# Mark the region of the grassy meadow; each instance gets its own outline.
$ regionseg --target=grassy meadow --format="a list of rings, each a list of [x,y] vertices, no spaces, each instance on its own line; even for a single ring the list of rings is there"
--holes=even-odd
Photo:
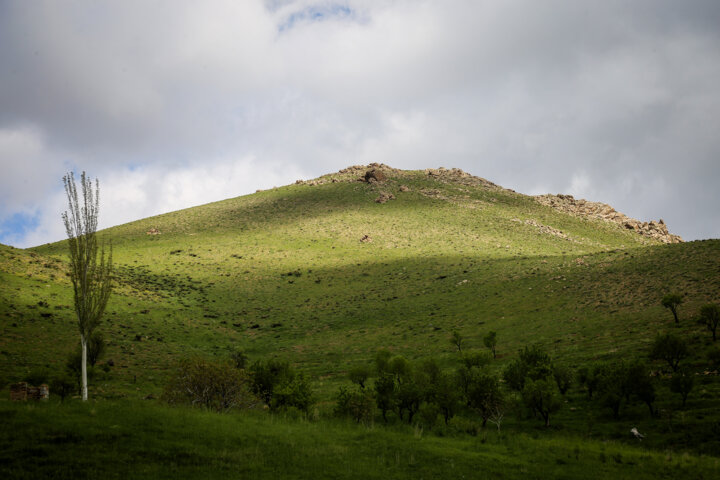
[[[357,172],[330,174],[314,185],[305,182],[141,220],[100,232],[112,244],[117,284],[100,328],[109,345],[101,364],[113,363],[107,372],[97,368],[90,385],[90,405],[71,400],[38,405],[0,404],[1,471],[18,478],[36,478],[56,469],[61,477],[218,477],[233,472],[252,478],[426,478],[603,477],[712,478],[720,455],[720,379],[707,357],[718,346],[694,319],[701,305],[720,301],[720,239],[665,245],[598,219],[578,218],[539,204],[533,198],[464,177],[389,170],[387,181],[371,184],[356,181]],[[498,332],[498,357],[489,368],[500,372],[525,345],[543,345],[556,362],[572,368],[610,358],[646,357],[657,333],[673,332],[686,340],[693,354],[683,362],[698,378],[685,408],[662,380],[658,384],[659,418],[651,418],[643,405],[630,405],[616,421],[605,411],[591,408],[578,386],[571,388],[549,430],[535,420],[509,414],[500,434],[489,428],[471,435],[445,429],[422,433],[397,421],[363,428],[332,418],[334,395],[352,367],[370,363],[377,349],[386,348],[411,360],[434,358],[447,370],[458,365],[458,353],[449,340],[452,331],[461,332],[467,348],[483,349],[482,338],[490,330]],[[0,246],[0,383],[7,400],[7,385],[39,370],[58,371],[78,344],[65,242],[23,250]],[[224,415],[166,407],[158,401],[174,364],[188,355],[223,358],[239,349],[251,359],[283,358],[310,378],[317,400],[310,419],[296,419],[259,412]],[[659,300],[668,291],[684,294],[678,326]],[[634,426],[647,435],[641,446],[628,432]],[[98,445],[88,458],[73,461],[88,445]],[[396,197],[383,204],[374,202],[383,191]]]

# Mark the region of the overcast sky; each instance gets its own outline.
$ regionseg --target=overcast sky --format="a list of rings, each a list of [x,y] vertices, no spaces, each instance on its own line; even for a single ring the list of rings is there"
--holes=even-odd
[[[355,164],[382,162],[398,168],[457,167],[525,194],[564,193],[607,203],[638,220],[665,219],[671,231],[689,240],[720,237],[720,1],[437,0],[355,1],[262,0],[192,1],[0,1],[0,242],[24,248],[65,238],[60,214],[66,207],[61,178],[66,171],[86,171],[101,184],[100,225],[104,227],[317,176]]]

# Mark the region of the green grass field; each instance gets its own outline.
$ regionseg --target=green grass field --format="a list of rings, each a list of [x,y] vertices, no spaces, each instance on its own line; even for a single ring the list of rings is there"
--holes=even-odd
[[[218,426],[231,421],[254,433],[266,430],[264,449],[287,428],[302,447],[296,458],[271,449],[247,474],[273,476],[318,477],[324,463],[332,464],[334,477],[359,476],[365,467],[370,477],[439,476],[437,456],[455,459],[459,475],[474,476],[473,464],[483,458],[495,476],[578,476],[579,472],[623,476],[639,470],[656,473],[672,464],[699,478],[715,466],[720,446],[720,382],[707,357],[714,346],[709,333],[692,320],[703,303],[720,302],[720,240],[665,245],[601,220],[574,217],[541,205],[530,197],[462,178],[428,176],[424,172],[392,171],[386,183],[358,183],[351,172],[321,177],[321,185],[292,185],[142,220],[101,232],[112,244],[118,283],[100,329],[110,343],[104,361],[115,364],[108,373],[98,371],[89,388],[98,416],[88,416],[83,405],[29,407],[2,405],[8,416],[2,441],[14,448],[30,448],[25,440],[8,433],[25,425],[32,430],[58,416],[77,419],[82,438],[96,427],[100,431],[114,422],[111,410],[118,408],[139,426],[148,415],[160,416],[170,432],[187,420],[206,441],[187,455],[208,460],[217,476],[251,452],[220,454],[214,446],[248,437]],[[463,334],[468,348],[482,348],[482,336],[492,329],[498,333],[498,358],[491,368],[502,370],[525,344],[542,344],[558,362],[574,368],[595,360],[647,356],[650,343],[659,332],[673,332],[687,339],[693,354],[684,362],[698,377],[685,409],[662,381],[658,391],[659,419],[651,419],[640,405],[631,406],[617,422],[603,412],[591,413],[582,391],[572,389],[549,434],[529,419],[509,419],[502,439],[487,431],[482,449],[479,437],[442,438],[428,431],[419,442],[404,426],[376,427],[370,432],[330,420],[334,395],[352,366],[370,362],[377,349],[385,348],[411,359],[435,358],[448,370],[457,364],[457,354],[448,339],[454,330]],[[0,379],[5,385],[39,369],[59,370],[78,342],[69,281],[65,275],[66,245],[62,242],[26,250],[0,247]],[[243,350],[251,359],[284,358],[310,377],[316,394],[318,422],[291,422],[258,414],[226,417],[197,412],[178,412],[142,398],[160,395],[174,363],[191,354],[224,358],[233,350]],[[678,328],[659,301],[663,294],[676,291],[685,295]],[[605,440],[635,463],[598,460]],[[118,454],[129,456],[150,434],[134,431]],[[64,449],[79,449],[83,442],[43,447],[49,458],[65,459]],[[151,448],[172,457],[175,445],[160,435]],[[412,443],[397,460],[379,454],[384,441],[390,449]],[[640,452],[628,432],[632,425],[649,434]],[[161,454],[136,476],[157,476]],[[199,475],[199,465],[182,465],[183,476]],[[381,191],[397,197],[383,204],[374,202]],[[577,444],[585,454],[562,463]],[[20,474],[16,464],[4,462],[15,476]],[[343,447],[333,451],[334,437]]]

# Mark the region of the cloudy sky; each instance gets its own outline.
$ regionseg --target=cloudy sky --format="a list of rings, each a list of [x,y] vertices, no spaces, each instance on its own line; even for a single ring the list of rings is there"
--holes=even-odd
[[[66,171],[84,171],[101,180],[101,227],[315,177],[354,164],[382,162],[398,168],[457,167],[523,193],[566,193],[606,203],[639,220],[662,219],[687,240],[720,237],[720,1],[663,0],[590,2],[543,0],[456,0],[314,1],[308,0],[124,1],[0,1],[0,242],[22,248],[64,238],[60,214],[66,208],[61,178]]]

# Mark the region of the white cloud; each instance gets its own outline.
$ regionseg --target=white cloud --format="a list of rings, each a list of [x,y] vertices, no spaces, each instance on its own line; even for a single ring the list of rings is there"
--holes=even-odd
[[[108,208],[108,221],[124,221],[211,199],[195,190],[204,188],[229,196],[263,187],[257,181],[271,177],[279,184],[287,176],[315,176],[353,164],[378,161],[404,168],[459,167],[524,193],[574,191],[643,219],[663,215],[672,230],[688,237],[720,236],[717,181],[720,174],[720,90],[716,80],[720,75],[720,8],[712,2],[635,2],[505,1],[473,2],[464,0],[328,1],[307,0],[175,2],[59,3],[50,1],[4,3],[0,24],[0,155],[3,168],[1,222],[15,211],[50,219],[17,245],[51,239],[51,206],[63,172],[72,167],[100,177],[110,196],[115,178],[128,188],[114,192],[118,207]],[[691,208],[699,209],[696,218],[685,213]],[[26,179],[21,188],[14,178]]]

